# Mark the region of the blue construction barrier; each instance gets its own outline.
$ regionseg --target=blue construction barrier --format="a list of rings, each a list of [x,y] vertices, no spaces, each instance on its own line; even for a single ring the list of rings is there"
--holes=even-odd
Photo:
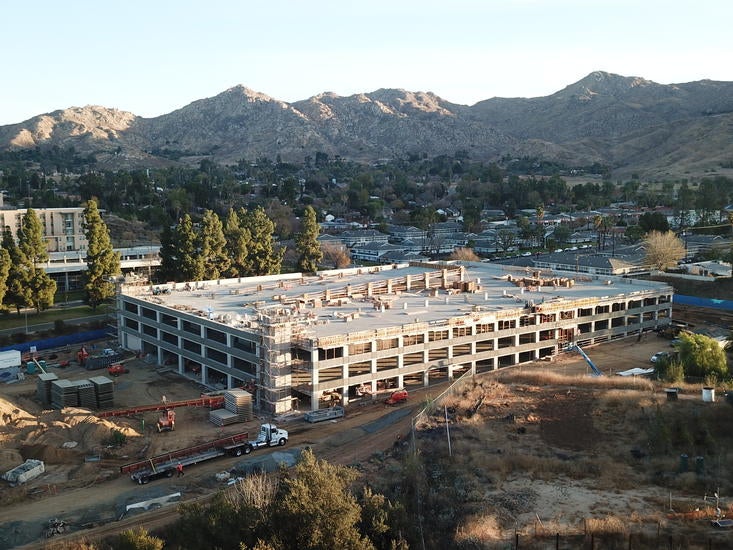
[[[40,340],[36,340],[13,345],[0,348],[0,351],[13,350],[17,350],[23,353],[29,352],[33,345],[38,351],[57,348],[75,344],[108,338],[113,338],[117,336],[110,334],[109,329],[97,329],[97,330],[81,332],[77,333]]]
[[[673,294],[673,304],[686,305],[708,308],[728,310],[733,310],[733,300],[712,299],[699,297]]]

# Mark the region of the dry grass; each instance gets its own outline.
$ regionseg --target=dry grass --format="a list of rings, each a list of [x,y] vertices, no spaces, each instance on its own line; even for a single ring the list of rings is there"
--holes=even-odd
[[[455,537],[455,541],[459,544],[476,544],[501,540],[504,535],[504,531],[496,517],[492,515],[477,515],[466,517],[456,530]]]
[[[605,516],[607,517],[595,518],[590,518],[586,519],[585,524],[586,531],[590,534],[614,535],[626,535],[629,531],[627,518],[623,518],[615,516]]]
[[[595,388],[608,390],[613,388],[643,390],[654,391],[655,387],[654,383],[648,379],[636,377],[607,376],[595,377],[583,375],[568,375],[548,370],[516,370],[504,373],[497,377],[499,381],[506,384],[513,383],[520,383],[529,384],[541,387],[553,386],[566,387]]]

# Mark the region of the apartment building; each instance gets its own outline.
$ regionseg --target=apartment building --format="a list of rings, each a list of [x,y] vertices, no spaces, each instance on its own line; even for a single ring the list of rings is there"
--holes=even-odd
[[[48,252],[61,252],[86,250],[87,242],[83,228],[83,207],[71,207],[67,208],[40,208],[34,210],[43,226],[43,236],[47,244]],[[16,239],[21,226],[22,218],[26,215],[27,209],[0,209],[0,228],[9,227],[13,235]]]
[[[169,365],[179,373],[212,387],[228,388],[245,386],[253,389],[258,409],[275,415],[296,409],[316,410],[335,397],[344,403],[394,387],[411,387],[447,380],[466,372],[480,373],[556,355],[572,343],[583,346],[634,336],[671,322],[672,288],[666,284],[609,276],[543,271],[481,263],[415,263],[323,272],[313,277],[291,274],[252,278],[140,286],[121,284],[118,293],[119,339],[122,347],[144,353],[153,363]]]

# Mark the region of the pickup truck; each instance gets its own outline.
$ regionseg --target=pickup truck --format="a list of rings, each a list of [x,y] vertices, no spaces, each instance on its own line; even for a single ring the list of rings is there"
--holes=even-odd
[[[263,447],[282,446],[286,444],[288,439],[288,433],[286,430],[279,428],[272,424],[262,424],[257,439],[249,441],[240,449],[246,454],[248,454],[255,450]]]
[[[327,420],[343,417],[345,416],[345,409],[341,405],[309,412],[304,415],[304,420],[311,423],[315,423]]]

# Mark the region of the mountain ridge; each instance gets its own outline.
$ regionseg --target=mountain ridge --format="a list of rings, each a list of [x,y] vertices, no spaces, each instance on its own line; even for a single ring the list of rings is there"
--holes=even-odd
[[[297,162],[318,152],[351,160],[368,161],[419,154],[452,155],[461,150],[472,159],[490,161],[506,155],[536,156],[574,166],[602,163],[620,172],[631,171],[669,175],[710,169],[733,160],[733,82],[706,80],[676,84],[661,84],[636,76],[628,77],[596,70],[551,95],[532,98],[490,98],[470,106],[452,103],[433,93],[390,88],[343,96],[327,91],[290,104],[239,84],[211,97],[199,99],[166,114],[148,118],[101,106],[71,107],[35,116],[16,124],[0,126],[0,150],[50,146],[74,147],[77,151],[95,155],[100,166],[108,168],[194,162],[204,155],[225,164],[264,156]],[[176,161],[162,152],[176,151]]]

